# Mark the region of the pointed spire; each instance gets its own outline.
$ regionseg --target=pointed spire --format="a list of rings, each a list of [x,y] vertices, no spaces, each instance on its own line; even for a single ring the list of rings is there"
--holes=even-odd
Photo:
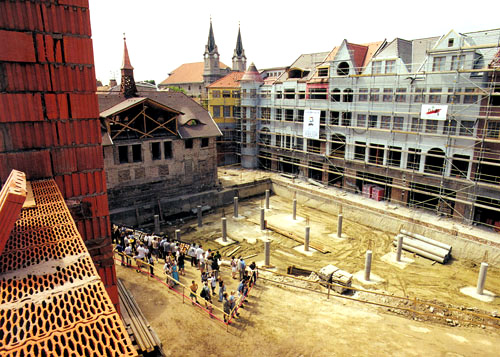
[[[240,82],[264,82],[261,76],[254,63],[252,62],[248,69],[245,72],[243,76],[240,80]]]
[[[240,27],[239,25],[237,40],[236,46],[235,53],[237,56],[242,56],[243,52],[243,47],[241,37]]]
[[[125,33],[123,34],[124,36],[123,38],[124,42],[124,46],[123,61],[121,70],[122,69],[128,69],[132,70],[134,69],[131,64],[128,52],[126,41]]]
[[[208,40],[207,44],[207,48],[208,52],[213,52],[215,49],[216,51],[216,46],[214,37],[212,24],[212,20],[210,17],[210,24]]]

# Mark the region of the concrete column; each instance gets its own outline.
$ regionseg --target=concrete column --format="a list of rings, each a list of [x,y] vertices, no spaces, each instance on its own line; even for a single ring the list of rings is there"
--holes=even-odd
[[[476,293],[480,295],[482,295],[486,278],[488,263],[482,262],[481,265],[479,274],[478,279]]]
[[[265,257],[265,261],[264,265],[266,266],[270,266],[270,241],[268,240],[264,242]]]
[[[265,230],[266,226],[265,228],[265,209],[263,208],[261,208],[260,217],[260,228],[261,230]]]
[[[181,236],[180,231],[180,229],[176,229],[175,232],[175,239],[178,241],[180,241]]]
[[[295,199],[293,199],[293,211],[292,209],[293,220],[296,220],[296,216],[297,204],[297,200]]]
[[[403,244],[403,236],[401,235],[398,236],[397,244],[396,261],[399,262],[401,261],[402,248]]]
[[[234,197],[234,212],[233,216],[236,218],[238,218],[238,197]]]
[[[265,190],[265,208],[268,209],[270,208],[270,190]]]
[[[197,208],[198,227],[202,227],[202,206],[198,205]]]
[[[154,231],[157,235],[160,231],[160,224],[159,215],[154,215]]]
[[[342,234],[342,222],[343,218],[342,214],[340,214],[338,215],[338,219],[337,236],[339,238],[341,238]]]
[[[372,252],[373,251],[369,250],[366,252],[365,265],[365,272],[364,277],[365,281],[369,281],[370,279],[371,268],[372,258]]]
[[[304,251],[309,251],[309,247],[310,233],[310,228],[311,227],[307,226],[305,228],[305,236],[304,247]]]
[[[223,242],[227,242],[227,220],[224,216],[222,219],[221,217],[222,225],[222,240]]]

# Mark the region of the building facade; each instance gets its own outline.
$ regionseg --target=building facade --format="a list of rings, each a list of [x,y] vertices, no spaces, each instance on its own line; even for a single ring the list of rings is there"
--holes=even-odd
[[[262,167],[270,170],[289,173],[362,194],[380,200],[388,200],[412,207],[423,208],[464,221],[492,225],[499,224],[500,200],[498,85],[498,68],[494,64],[499,48],[500,29],[460,34],[454,31],[440,37],[410,40],[398,39],[360,45],[344,41],[328,53],[301,55],[275,82],[259,80],[241,81],[241,162],[244,167]],[[317,130],[311,135],[303,121],[314,124],[317,117]]]

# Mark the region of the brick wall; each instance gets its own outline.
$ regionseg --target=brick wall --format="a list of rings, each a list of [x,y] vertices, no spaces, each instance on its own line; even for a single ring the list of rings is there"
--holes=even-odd
[[[54,178],[70,207],[76,223],[113,302],[117,306],[118,298],[110,237],[110,226],[105,174],[103,170],[103,160],[95,75],[88,0],[43,0],[39,1],[0,1],[0,178],[4,183],[12,168],[25,172],[28,180],[47,178]]]

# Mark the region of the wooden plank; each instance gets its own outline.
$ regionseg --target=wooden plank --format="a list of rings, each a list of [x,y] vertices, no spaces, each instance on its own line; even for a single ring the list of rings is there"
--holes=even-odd
[[[27,181],[26,184],[26,188],[27,192],[26,199],[22,207],[23,208],[31,208],[36,207],[36,203],[34,198],[33,191],[31,185],[31,183]]]
[[[294,240],[299,243],[304,244],[304,239],[298,236],[292,232],[287,232],[269,224],[268,223],[266,228],[273,231],[286,237]],[[328,253],[329,251],[322,245],[318,243],[312,242],[310,242],[309,246],[314,249],[324,254]]]
[[[239,246],[237,247],[230,252],[231,253],[229,253],[225,255],[229,257],[231,256],[238,251],[241,247],[242,246]]]

